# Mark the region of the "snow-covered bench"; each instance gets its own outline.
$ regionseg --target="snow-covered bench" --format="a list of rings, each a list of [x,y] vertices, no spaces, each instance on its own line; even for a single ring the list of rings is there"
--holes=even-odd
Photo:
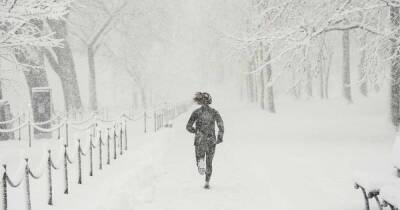
[[[396,210],[400,208],[399,203],[400,205],[400,137],[398,136],[395,141],[393,149],[393,168],[386,168],[357,174],[355,177],[355,188],[361,190],[365,203],[365,209],[368,210],[370,209],[370,199],[374,200],[377,204],[379,209],[383,210],[383,207],[389,207]]]
[[[380,196],[382,200],[382,203],[383,207],[390,207],[391,210],[398,210],[400,207],[400,181],[397,182],[399,183],[395,183],[391,185],[387,185],[383,187],[382,188],[380,191]]]

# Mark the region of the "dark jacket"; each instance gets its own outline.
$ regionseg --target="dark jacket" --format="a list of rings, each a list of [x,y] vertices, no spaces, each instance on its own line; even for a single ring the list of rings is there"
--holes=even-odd
[[[192,133],[195,133],[195,145],[197,145],[204,140],[213,143],[217,143],[215,132],[215,122],[217,123],[218,129],[218,142],[222,142],[224,131],[224,126],[223,121],[218,111],[208,106],[203,105],[192,113],[186,127],[187,130]]]

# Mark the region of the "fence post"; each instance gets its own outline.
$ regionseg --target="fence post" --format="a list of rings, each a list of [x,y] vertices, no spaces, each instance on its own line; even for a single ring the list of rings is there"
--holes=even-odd
[[[114,131],[113,129],[114,134],[113,137],[114,135],[113,140],[114,154],[114,160],[116,160],[117,156],[117,152],[116,143],[117,145],[116,138],[117,137],[116,130],[116,125],[114,125]]]
[[[89,176],[93,176],[93,149],[92,145],[93,145],[92,141],[93,137],[91,133],[90,136],[90,140],[89,151],[90,155],[89,153],[90,157],[90,169]]]
[[[99,131],[99,146],[98,144],[99,148],[99,169],[102,170],[102,140],[101,131]]]
[[[81,153],[82,151],[81,146],[81,142],[79,138],[78,140],[78,155],[77,153],[78,157],[78,184],[82,184],[82,168]]]
[[[53,205],[52,186],[52,165],[51,154],[51,150],[48,150],[48,191],[49,189],[48,205]]]
[[[158,124],[158,126],[157,130],[160,130],[162,127],[162,112],[158,114],[158,120],[157,118]]]
[[[124,132],[125,141],[125,150],[128,150],[128,146],[127,135],[127,121],[125,118],[124,123],[125,129],[124,127],[125,133]]]
[[[111,139],[110,134],[110,128],[107,128],[107,164],[110,165],[110,137]]]
[[[26,191],[26,204],[27,210],[31,210],[31,201],[30,188],[29,171],[30,170],[29,167],[28,162],[29,164],[28,160],[29,161],[26,157],[25,161],[26,161],[25,171]]]
[[[5,164],[3,165],[4,171],[2,178],[2,188],[3,192],[2,197],[3,208],[1,209],[6,210],[7,210],[8,206],[7,189],[7,168]]]
[[[68,159],[67,154],[68,156],[67,151],[67,146],[65,143],[64,148],[64,177],[65,185],[64,194],[68,194],[69,193],[68,186],[68,162],[67,157]]]

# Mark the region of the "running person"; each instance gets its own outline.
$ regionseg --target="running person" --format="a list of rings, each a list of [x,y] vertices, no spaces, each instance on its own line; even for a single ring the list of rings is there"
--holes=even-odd
[[[195,134],[195,141],[194,141],[196,160],[197,166],[200,174],[203,175],[205,174],[205,183],[204,188],[208,190],[210,186],[209,183],[212,173],[212,163],[215,152],[216,145],[223,141],[224,128],[223,121],[218,111],[208,106],[212,103],[212,99],[209,93],[203,92],[198,92],[193,99],[198,105],[201,105],[201,107],[197,109],[192,113],[188,122],[186,128],[189,132]],[[215,122],[218,127],[218,133],[217,138],[215,132]]]

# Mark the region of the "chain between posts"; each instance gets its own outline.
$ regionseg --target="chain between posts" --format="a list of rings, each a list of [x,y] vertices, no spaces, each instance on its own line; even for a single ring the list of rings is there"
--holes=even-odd
[[[30,182],[30,178],[37,179],[41,179],[47,167],[40,167],[36,174],[32,171],[29,165],[29,160],[25,159],[25,172],[18,182],[13,182],[8,175],[6,165],[3,165],[4,171],[2,178],[2,204],[3,210],[7,210],[8,206],[8,196],[7,191],[9,187],[17,188],[24,182],[24,186],[26,197],[26,210],[32,210]],[[111,128],[107,128],[107,164],[110,164],[111,154],[111,138],[113,138],[114,154],[114,159],[117,159],[118,148],[120,155],[123,155],[123,151],[128,149],[128,141],[127,118],[125,118],[114,125],[112,133],[111,132]],[[64,193],[69,194],[69,189],[68,164],[73,164],[75,161],[75,150],[73,148],[74,160],[71,159],[68,152],[69,129],[66,122],[66,140],[63,153],[63,158],[61,162],[63,162],[64,168],[64,179],[65,183],[64,188]],[[48,186],[48,205],[54,205],[53,194],[53,170],[59,169],[59,167],[53,163],[51,150],[48,150],[47,164]],[[183,112],[177,107],[174,109],[159,112],[159,115],[154,118],[157,130],[163,126],[164,122],[166,123]],[[78,169],[78,184],[83,184],[82,163],[82,156],[86,156],[86,155],[82,148],[81,140],[78,139],[77,157]],[[90,134],[89,151],[90,158],[90,176],[93,176],[93,149],[97,147],[93,142],[94,135]],[[99,165],[100,171],[102,168],[103,161],[102,158],[102,146],[104,146],[102,132],[100,129],[99,134]],[[29,126],[29,145],[32,146],[32,127],[35,128],[36,124],[32,124],[29,117],[24,124]],[[94,134],[96,134],[97,123],[92,125]],[[147,116],[145,112],[144,118],[146,123],[147,118],[151,119],[151,117]],[[61,126],[52,128],[60,130]],[[45,164],[46,156],[41,163]],[[58,132],[58,138],[60,138],[60,132]],[[145,124],[145,131],[147,130],[147,126]],[[76,129],[75,127],[71,126],[71,129]],[[24,167],[22,163],[20,167]],[[169,115],[170,111],[172,116]]]

